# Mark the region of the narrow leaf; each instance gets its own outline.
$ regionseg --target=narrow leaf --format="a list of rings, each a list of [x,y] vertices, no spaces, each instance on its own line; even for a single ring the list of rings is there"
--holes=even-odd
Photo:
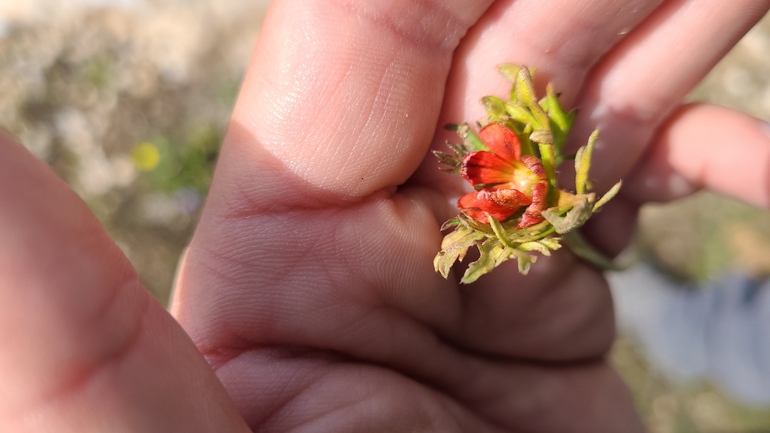
[[[485,213],[488,219],[490,225],[495,234],[502,244],[510,248],[516,248],[516,245],[512,243],[506,234],[505,230],[498,219],[486,211]]]
[[[460,218],[454,218],[444,222],[440,228],[441,231],[443,231],[453,227],[456,227],[461,226],[461,222]]]
[[[604,205],[612,199],[620,190],[622,185],[622,181],[618,181],[610,190],[601,197],[593,207],[593,212],[595,212]]]
[[[458,134],[463,140],[465,144],[466,148],[468,152],[480,151],[482,150],[489,151],[488,147],[484,144],[478,136],[470,127],[466,122],[462,124],[458,125],[456,130]]]
[[[553,145],[548,143],[538,143],[538,147],[543,167],[551,187],[549,189],[549,203],[552,201],[553,195],[557,193],[555,171],[556,163],[556,159]]]
[[[433,151],[433,153],[437,158],[441,164],[443,164],[454,167],[460,165],[461,161],[456,155],[452,155],[439,151]]]
[[[575,161],[576,179],[575,181],[577,194],[587,194],[587,184],[593,148],[598,138],[599,131],[597,128],[589,138],[587,145],[579,149]]]

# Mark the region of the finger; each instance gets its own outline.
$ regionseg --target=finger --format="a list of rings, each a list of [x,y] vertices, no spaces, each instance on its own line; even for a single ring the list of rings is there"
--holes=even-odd
[[[734,110],[718,106],[702,104],[690,104],[682,107],[662,128],[653,142],[651,150],[630,175],[622,194],[638,202],[655,201],[666,201],[682,197],[700,188],[706,188],[736,197],[761,207],[770,207],[770,126],[764,121]]]
[[[662,121],[670,115],[684,97],[724,55],[770,8],[770,0],[744,0],[725,2],[718,0],[674,0],[666,3],[642,25],[628,36],[593,72],[585,94],[578,103],[581,113],[576,122],[573,146],[584,143],[591,131],[597,126],[601,132],[594,153],[595,162],[592,166],[592,175],[597,181],[597,190],[605,190],[626,174],[636,162]]]
[[[453,52],[461,37],[493,0],[412,1],[408,0],[368,1],[284,0],[271,3],[255,53],[254,60],[245,78],[219,164],[219,175],[212,193],[223,197],[226,203],[242,204],[249,198],[251,207],[332,204],[348,203],[384,189],[394,188],[405,181],[422,159],[429,145],[443,95],[443,91]],[[230,194],[216,183],[238,187],[237,192]]]
[[[117,431],[246,431],[223,388],[182,330],[141,285],[129,263],[83,203],[51,170],[4,134],[0,133],[0,247],[0,383],[0,417],[3,431],[98,431],[107,426]]]
[[[536,67],[542,83],[550,80],[561,94],[560,98],[566,106],[571,106],[588,72],[600,58],[660,4],[662,0],[636,0],[621,2],[609,0],[517,0],[498,1],[472,29],[457,50],[452,74],[448,82],[448,89],[442,119],[448,123],[473,122],[487,115],[479,102],[484,95],[505,95],[511,86],[498,73],[495,66],[502,63],[513,63]]]

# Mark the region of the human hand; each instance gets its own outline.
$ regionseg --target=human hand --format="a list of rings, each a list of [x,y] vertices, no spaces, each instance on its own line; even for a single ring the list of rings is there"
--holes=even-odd
[[[706,106],[677,107],[684,95],[770,6],[770,2],[701,0],[671,1],[552,0],[411,2],[276,0],[267,18],[228,133],[204,215],[180,270],[172,311],[216,373],[216,378],[177,324],[143,291],[126,261],[74,195],[22,149],[4,138],[0,222],[0,342],[0,364],[5,392],[0,395],[0,414],[11,421],[7,431],[85,431],[101,426],[128,431],[247,431],[246,425],[257,431],[638,431],[642,429],[622,383],[602,358],[615,338],[610,295],[602,275],[565,252],[537,263],[527,277],[520,277],[513,262],[467,287],[439,278],[430,264],[440,242],[439,224],[455,212],[446,198],[459,195],[461,186],[439,172],[432,158],[421,164],[430,146],[443,146],[441,124],[481,118],[478,97],[508,90],[493,66],[503,61],[531,65],[561,90],[564,106],[580,106],[575,141],[599,123],[603,141],[596,149],[593,175],[600,189],[635,169],[622,193],[588,229],[595,244],[612,251],[625,242],[627,228],[641,200],[670,198],[703,184],[767,205],[768,192],[747,185],[764,185],[766,141],[757,122],[737,113]],[[736,181],[716,144],[730,141],[747,174]],[[697,142],[698,155],[685,152]],[[647,148],[649,158],[636,163]]]

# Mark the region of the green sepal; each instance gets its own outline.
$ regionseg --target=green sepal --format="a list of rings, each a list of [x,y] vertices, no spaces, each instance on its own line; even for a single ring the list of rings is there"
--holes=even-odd
[[[509,119],[509,115],[508,114],[505,106],[505,102],[501,99],[497,97],[493,96],[486,96],[480,100],[485,108],[489,117],[490,121],[496,122],[497,121],[505,121]]]
[[[523,67],[521,65],[506,63],[497,66],[498,72],[506,78],[510,83],[514,84],[511,89],[510,96],[510,102],[514,103],[518,101],[518,98],[516,94],[516,88],[515,84],[520,71]],[[529,76],[534,77],[537,68],[532,68],[528,68]]]
[[[511,119],[524,125],[530,125],[536,122],[531,113],[528,109],[521,105],[517,103],[505,103],[505,108],[506,112],[510,117]]]
[[[521,147],[521,155],[532,155],[538,158],[540,158],[539,152],[536,147],[533,146],[531,141],[530,136],[532,132],[532,128],[530,124],[527,124],[521,133],[517,135],[519,139]]]
[[[553,145],[548,143],[538,143],[538,147],[543,167],[549,183],[549,196],[548,200],[550,204],[557,193],[556,175],[555,173],[556,165],[556,156]]]
[[[535,121],[532,125],[535,130],[545,130],[550,128],[550,121],[547,114],[540,105],[536,97],[532,76],[527,68],[520,68],[514,85],[515,93],[520,104],[526,106],[532,114]]]

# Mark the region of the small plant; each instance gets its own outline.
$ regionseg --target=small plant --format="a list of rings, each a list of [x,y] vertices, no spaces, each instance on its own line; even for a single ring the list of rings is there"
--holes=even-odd
[[[477,247],[481,257],[468,265],[461,282],[470,284],[508,259],[517,259],[520,273],[526,274],[537,258],[536,253],[548,256],[564,242],[579,256],[600,267],[613,268],[614,264],[589,247],[575,230],[581,226],[620,190],[621,181],[600,198],[593,191],[588,177],[592,152],[599,130],[594,131],[587,144],[579,149],[576,155],[563,155],[562,150],[576,115],[576,111],[564,112],[550,83],[546,89],[546,95],[541,100],[536,97],[532,78],[534,71],[526,67],[506,63],[498,69],[513,85],[507,100],[488,95],[481,100],[489,116],[484,125],[478,125],[478,134],[466,123],[446,127],[457,132],[462,144],[446,143],[453,153],[434,152],[446,172],[461,175],[475,189],[458,200],[457,207],[463,213],[443,224],[442,230],[454,229],[444,237],[441,247],[433,262],[436,270],[446,279],[455,262],[463,260],[471,247]],[[558,188],[556,170],[565,160],[575,160],[575,193]]]

